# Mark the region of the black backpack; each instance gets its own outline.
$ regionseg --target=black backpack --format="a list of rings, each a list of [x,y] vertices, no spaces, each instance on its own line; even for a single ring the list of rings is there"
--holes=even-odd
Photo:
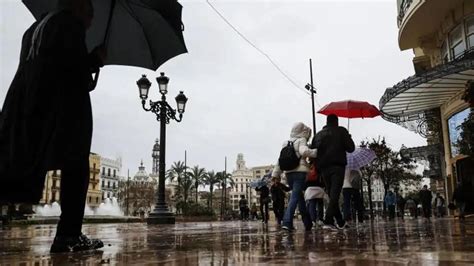
[[[296,154],[293,144],[295,143],[291,141],[288,141],[288,144],[284,147],[282,149],[278,160],[279,164],[281,170],[287,171],[292,170],[298,167],[299,165],[300,159]]]

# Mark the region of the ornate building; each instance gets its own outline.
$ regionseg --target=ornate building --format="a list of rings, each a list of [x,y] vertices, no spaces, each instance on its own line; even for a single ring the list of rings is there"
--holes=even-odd
[[[157,180],[151,177],[146,171],[142,161],[137,172],[131,180],[123,180],[119,181],[118,195],[120,207],[125,213],[126,215],[147,217],[149,213],[153,209],[156,202],[156,198]]]
[[[474,163],[471,158],[461,152],[459,144],[463,135],[463,125],[470,122],[473,104],[465,96],[474,89],[474,0],[398,0],[398,43],[401,50],[412,49],[414,55],[413,62],[415,75],[406,78],[392,87],[387,89],[380,100],[380,109],[383,114],[383,118],[418,133],[427,139],[428,146],[402,149],[401,155],[427,161],[429,166],[424,176],[431,179],[432,190],[445,192],[445,198],[452,199],[452,193],[457,183],[474,188]],[[468,202],[467,208],[474,212],[474,195]]]

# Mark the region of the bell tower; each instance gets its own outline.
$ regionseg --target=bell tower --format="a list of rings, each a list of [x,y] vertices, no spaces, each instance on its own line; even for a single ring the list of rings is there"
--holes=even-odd
[[[160,146],[159,141],[157,138],[153,147],[152,154],[153,163],[152,166],[152,174],[158,176],[159,170],[159,164],[160,150]]]

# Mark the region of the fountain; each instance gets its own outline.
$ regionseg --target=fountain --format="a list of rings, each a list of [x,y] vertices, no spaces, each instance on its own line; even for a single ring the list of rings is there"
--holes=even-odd
[[[120,209],[117,199],[114,196],[112,199],[108,198],[105,199],[104,203],[101,203],[98,208],[94,210],[86,204],[84,212],[85,217],[86,216],[124,216],[123,212]],[[36,206],[35,211],[37,216],[52,217],[56,216],[60,216],[61,212],[60,206],[58,202],[53,202],[51,205],[47,204],[40,206]]]

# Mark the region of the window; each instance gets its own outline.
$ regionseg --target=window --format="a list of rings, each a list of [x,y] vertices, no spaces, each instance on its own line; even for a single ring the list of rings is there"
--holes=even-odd
[[[454,59],[458,58],[466,49],[466,45],[464,41],[463,33],[463,29],[462,25],[460,25],[453,29],[449,35],[449,39],[451,51],[451,53]]]
[[[111,176],[111,172],[109,167],[108,169],[107,174],[109,176]]]
[[[466,36],[469,49],[470,48],[474,48],[474,16],[472,16],[467,19],[466,20]]]
[[[113,184],[113,189],[117,188],[116,187],[115,181]]]
[[[107,187],[110,188],[110,181],[108,181],[108,183]]]
[[[262,172],[260,170],[256,170],[256,174],[260,174]]]
[[[471,109],[467,108],[466,109],[462,111],[455,114],[448,119],[448,123],[449,139],[451,150],[451,157],[455,157],[460,154],[458,142],[460,140],[461,134],[461,130],[463,130],[459,127],[467,120],[469,116],[470,110]]]
[[[102,167],[102,174],[105,175],[105,167]]]
[[[116,170],[114,168],[113,173],[113,177],[116,177]]]
[[[449,53],[448,44],[446,40],[445,43],[444,41],[441,48],[442,58],[444,63],[447,63],[449,60]]]
[[[102,180],[102,188],[105,188],[105,182],[106,181]]]
[[[89,196],[89,198],[88,202],[91,203],[92,201],[92,197]]]
[[[96,197],[96,203],[99,203],[99,199],[100,198]]]

